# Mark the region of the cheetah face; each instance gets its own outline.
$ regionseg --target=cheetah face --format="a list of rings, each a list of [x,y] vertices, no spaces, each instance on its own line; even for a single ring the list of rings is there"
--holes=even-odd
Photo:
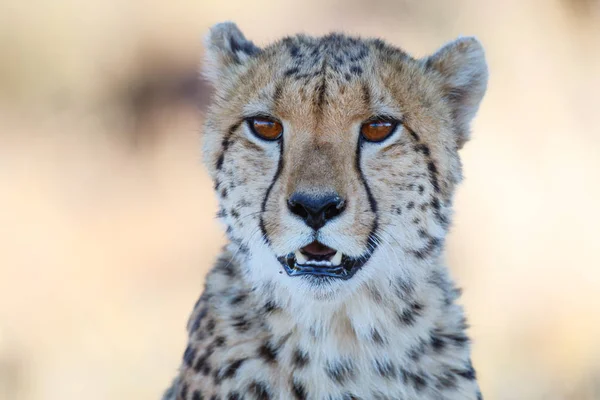
[[[226,224],[231,241],[252,260],[247,273],[256,282],[269,282],[295,288],[302,287],[304,292],[334,293],[352,281],[354,288],[379,276],[391,279],[396,273],[410,274],[412,264],[434,260],[441,250],[449,222],[453,190],[462,175],[457,151],[468,138],[469,123],[476,111],[485,90],[487,75],[482,48],[475,39],[460,39],[444,47],[428,59],[417,60],[379,40],[364,40],[334,34],[319,38],[300,36],[287,38],[261,50],[246,39],[233,23],[215,25],[208,38],[206,75],[215,86],[216,92],[207,116],[204,143],[205,161],[214,180],[221,207],[220,215]]]

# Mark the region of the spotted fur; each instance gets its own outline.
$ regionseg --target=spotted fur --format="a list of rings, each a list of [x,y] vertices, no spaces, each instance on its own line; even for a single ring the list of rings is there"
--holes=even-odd
[[[378,39],[364,39],[335,34],[317,38],[301,35],[285,38],[263,49],[252,44],[231,22],[213,26],[207,40],[206,75],[216,88],[214,98],[207,116],[203,144],[204,159],[214,183],[220,205],[219,218],[224,222],[230,241],[206,279],[206,286],[188,322],[189,340],[178,375],[164,400],[230,399],[298,399],[302,400],[373,399],[480,399],[462,308],[455,303],[459,295],[449,276],[441,255],[450,222],[453,193],[462,176],[458,151],[469,137],[469,126],[486,89],[487,71],[482,46],[473,38],[459,38],[426,59],[416,59]],[[349,280],[288,276],[277,258],[299,249],[315,239],[352,257],[369,257],[365,265]],[[313,193],[337,192],[348,204],[342,214],[315,233],[287,209],[286,200],[297,190]],[[391,136],[379,144],[365,141],[359,134],[361,123],[376,114],[393,117],[402,122]],[[283,137],[276,141],[263,141],[252,133],[245,120],[256,115],[276,116],[284,125]]]

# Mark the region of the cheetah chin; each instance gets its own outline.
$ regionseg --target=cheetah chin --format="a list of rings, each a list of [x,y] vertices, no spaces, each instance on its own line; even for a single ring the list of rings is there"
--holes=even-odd
[[[327,246],[317,241],[313,241],[312,243],[285,256],[278,259],[289,276],[298,276],[309,275],[317,277],[334,278],[345,280],[352,278],[355,274],[370,258],[370,252],[360,257],[350,257],[337,250]]]

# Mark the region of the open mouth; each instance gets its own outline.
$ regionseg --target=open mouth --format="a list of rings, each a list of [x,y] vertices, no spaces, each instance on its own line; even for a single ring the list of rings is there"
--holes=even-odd
[[[315,276],[332,277],[343,279],[348,279],[353,276],[360,267],[362,267],[369,257],[350,258],[339,251],[329,247],[317,241],[315,241],[298,250],[283,257],[279,257],[279,260],[284,267],[289,276],[311,275]]]

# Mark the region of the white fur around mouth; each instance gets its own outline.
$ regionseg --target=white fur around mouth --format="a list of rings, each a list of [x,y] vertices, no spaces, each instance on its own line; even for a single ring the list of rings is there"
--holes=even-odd
[[[299,250],[296,250],[294,254],[296,259],[296,263],[300,265],[306,265],[328,267],[336,267],[341,265],[342,259],[342,252],[338,251],[328,260],[316,260],[310,259]]]

